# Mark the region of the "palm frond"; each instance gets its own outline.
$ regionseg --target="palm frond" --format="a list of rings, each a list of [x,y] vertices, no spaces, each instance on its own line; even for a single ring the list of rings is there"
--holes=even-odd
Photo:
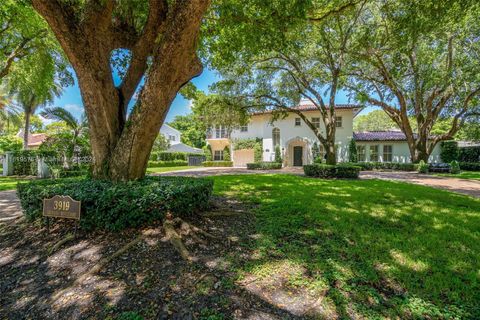
[[[54,107],[52,108],[45,108],[40,114],[45,118],[52,120],[60,121],[64,121],[67,125],[73,129],[77,129],[80,125],[78,121],[73,114],[64,108],[60,107]]]

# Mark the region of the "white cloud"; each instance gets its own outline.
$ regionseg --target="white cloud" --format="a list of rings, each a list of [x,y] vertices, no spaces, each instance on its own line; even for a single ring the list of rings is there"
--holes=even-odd
[[[84,108],[82,105],[72,104],[67,104],[63,107],[67,110],[73,114],[78,117],[84,112]]]

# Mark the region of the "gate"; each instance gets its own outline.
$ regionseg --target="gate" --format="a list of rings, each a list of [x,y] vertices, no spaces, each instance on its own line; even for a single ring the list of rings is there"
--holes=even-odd
[[[201,166],[202,164],[206,159],[205,155],[188,155],[188,166]]]

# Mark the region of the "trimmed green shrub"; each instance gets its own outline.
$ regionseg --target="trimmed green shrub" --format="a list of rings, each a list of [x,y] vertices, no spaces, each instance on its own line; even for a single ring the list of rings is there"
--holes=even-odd
[[[354,163],[356,163],[358,160],[357,150],[356,143],[355,139],[352,138],[350,141],[349,146],[349,162]]]
[[[480,146],[475,146],[473,147],[465,147],[459,148],[459,152],[458,161],[461,162],[468,162],[472,163],[476,162],[480,162]]]
[[[263,159],[263,149],[262,144],[263,143],[259,142],[255,144],[254,149],[254,162],[261,162]]]
[[[21,150],[13,152],[13,175],[37,175],[37,156],[38,152],[35,150]]]
[[[223,150],[223,161],[231,161],[230,149],[229,146],[225,146],[225,148]]]
[[[445,163],[450,163],[450,162],[458,160],[459,155],[459,151],[458,144],[456,141],[442,141],[441,144],[441,149],[440,154],[441,160]]]
[[[280,163],[282,163],[282,157],[280,147],[279,145],[276,145],[275,150],[275,162]]]
[[[470,171],[480,171],[480,163],[478,162],[461,162],[460,161],[459,166],[461,170]]]
[[[247,169],[252,170],[268,170],[281,169],[282,167],[282,163],[280,162],[256,162],[254,163],[247,163]]]
[[[206,161],[212,161],[212,152],[211,145],[205,145],[203,149],[205,153]]]
[[[429,171],[429,164],[424,162],[425,161],[421,160],[418,165],[418,172],[421,173],[428,173]]]
[[[379,170],[388,170],[409,171],[416,171],[418,167],[418,165],[413,163],[405,163],[385,162],[358,162],[353,165],[358,166],[362,168],[362,170],[366,171]]]
[[[460,167],[458,161],[455,161],[455,160],[450,163],[450,173],[455,174],[460,173]]]
[[[188,165],[188,161],[180,160],[174,160],[170,161],[150,161],[148,162],[148,166],[149,168],[166,167],[187,166]]]
[[[316,161],[320,156],[320,150],[317,142],[315,141],[312,146],[312,150],[311,148],[312,154],[312,158],[314,161],[314,163],[318,163]]]
[[[42,217],[42,200],[57,195],[67,195],[76,200],[82,201],[80,226],[87,230],[98,228],[113,231],[131,227],[138,227],[151,222],[163,219],[165,213],[170,210],[174,215],[185,216],[192,215],[201,210],[207,208],[213,187],[213,181],[208,179],[181,177],[160,177],[147,177],[141,180],[117,183],[109,181],[84,179],[80,180],[72,178],[61,180],[35,180],[19,183],[17,187],[18,194],[26,218],[31,221]]]
[[[191,155],[198,155],[198,153],[177,152],[176,152],[156,152],[157,157],[156,161],[168,161],[181,160],[188,161],[188,156]]]
[[[308,165],[303,165],[305,176],[324,178],[347,178],[354,179],[358,178],[361,168],[357,166],[344,164],[337,165],[317,164],[312,164]]]
[[[231,161],[204,161],[202,164],[203,166],[208,167],[231,167],[233,166],[233,162]]]

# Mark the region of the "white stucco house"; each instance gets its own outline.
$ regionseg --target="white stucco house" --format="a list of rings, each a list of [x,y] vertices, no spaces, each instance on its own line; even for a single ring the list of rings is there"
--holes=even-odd
[[[176,152],[197,153],[203,153],[203,150],[189,146],[181,142],[181,132],[176,129],[165,123],[160,127],[160,132],[170,143],[170,147],[165,151],[170,152]]]
[[[263,152],[263,161],[273,161],[275,156],[275,145],[280,145],[284,166],[300,166],[312,163],[312,145],[317,142],[322,158],[324,154],[323,147],[313,133],[298,115],[292,112],[284,118],[271,123],[271,116],[270,112],[252,114],[248,125],[235,129],[229,134],[225,127],[219,126],[210,129],[207,133],[207,142],[211,147],[213,160],[223,160],[223,151],[226,146],[230,148],[231,158],[235,167],[242,167],[249,163],[254,162],[254,149],[235,150],[235,140],[256,138],[261,140]],[[356,138],[358,153],[361,161],[398,162],[410,162],[409,150],[404,135],[400,132],[385,132],[381,134],[365,133],[353,133],[353,118],[362,110],[363,106],[351,104],[337,104],[336,109],[336,133],[337,159],[340,163],[348,161],[348,147],[352,138]],[[325,128],[319,110],[313,105],[304,102],[297,107],[315,124],[324,132]],[[437,146],[432,154],[431,161],[435,162],[439,161],[439,146]]]

